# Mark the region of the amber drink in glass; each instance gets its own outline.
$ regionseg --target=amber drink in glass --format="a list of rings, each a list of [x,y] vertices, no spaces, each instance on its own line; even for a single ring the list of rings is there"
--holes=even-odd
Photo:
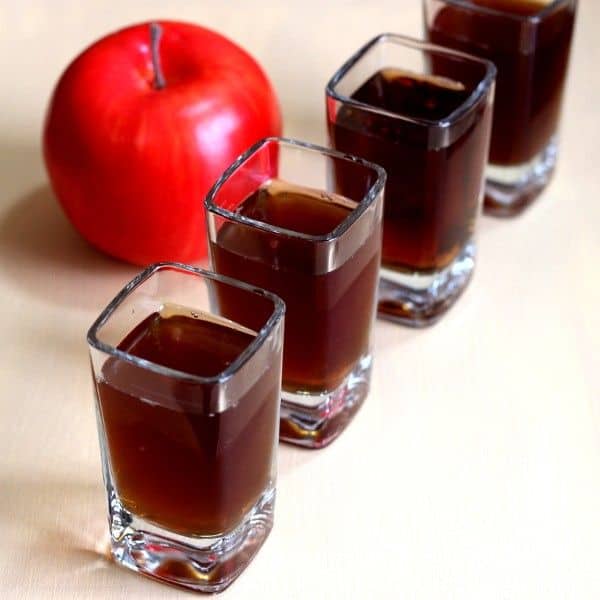
[[[163,263],[148,268],[125,287],[101,315],[88,334],[96,393],[98,422],[108,503],[112,554],[118,563],[153,578],[198,591],[217,592],[228,586],[251,560],[272,528],[275,485],[284,311],[283,302],[271,294],[215,274],[174,263]],[[232,287],[243,301],[251,301],[262,310],[259,317],[234,316],[218,298]]]
[[[424,0],[426,28],[430,41],[490,60],[496,65],[498,73],[489,166],[487,171],[485,211],[498,216],[516,216],[533,201],[547,185],[554,171],[558,152],[558,130],[578,0]]]
[[[258,143],[228,169],[207,197],[210,257],[214,271],[269,289],[285,301],[286,308],[280,439],[312,448],[323,447],[338,436],[358,409],[368,392],[371,364],[371,333],[380,260],[382,195],[385,176],[379,167],[321,148],[292,140],[272,138]],[[220,299],[233,313],[245,318],[259,312],[253,302],[241,302],[233,290],[228,290]],[[344,163],[358,181],[351,193],[343,195],[337,192],[333,175],[339,163]]]
[[[387,175],[384,208],[382,267],[379,289],[379,316],[411,326],[422,327],[437,321],[459,296],[470,280],[475,258],[474,233],[482,199],[484,170],[488,153],[495,69],[489,62],[399,35],[383,34],[372,40],[351,57],[335,74],[326,87],[327,115],[331,145],[338,150],[360,156],[385,168]],[[356,182],[351,172],[340,164],[335,174],[337,189],[343,194],[351,194]]]

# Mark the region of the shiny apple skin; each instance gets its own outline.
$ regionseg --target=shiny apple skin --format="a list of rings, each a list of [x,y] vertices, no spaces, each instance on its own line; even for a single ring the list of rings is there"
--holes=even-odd
[[[264,137],[281,134],[281,115],[273,87],[256,61],[240,47],[213,31],[191,24],[161,21],[162,33],[159,46],[160,61],[166,82],[164,89],[154,88],[155,74],[151,55],[149,23],[129,27],[104,37],[79,55],[68,67],[58,82],[49,106],[43,136],[44,156],[52,187],[66,214],[74,226],[93,246],[119,259],[141,265],[163,260],[194,262],[206,256],[206,236],[203,200],[210,187],[232,161],[256,141]]]

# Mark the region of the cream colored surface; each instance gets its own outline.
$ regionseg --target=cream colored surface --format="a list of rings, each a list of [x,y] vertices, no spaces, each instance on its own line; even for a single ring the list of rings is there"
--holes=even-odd
[[[458,305],[434,328],[416,332],[378,321],[375,333],[376,363],[372,393],[351,427],[328,450],[308,452],[282,445],[275,530],[251,566],[222,597],[229,599],[448,599],[600,599],[600,253],[599,124],[600,2],[582,0],[564,119],[562,157],[555,181],[536,206],[517,221],[481,220],[479,264],[474,281]],[[288,2],[199,1],[0,0],[0,450],[0,598],[181,598],[185,594],[119,569],[103,559],[106,523],[85,333],[93,318],[135,270],[90,250],[71,229],[54,203],[40,158],[39,139],[44,109],[53,85],[63,68],[83,47],[106,32],[129,23],[158,16],[196,21],[216,28],[246,46],[265,65],[281,96],[288,135],[323,142],[323,87],[329,75],[362,43],[380,31],[421,34],[420,0]]]

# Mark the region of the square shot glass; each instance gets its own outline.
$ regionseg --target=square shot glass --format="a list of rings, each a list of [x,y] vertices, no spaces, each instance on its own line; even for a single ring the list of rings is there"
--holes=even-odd
[[[272,529],[275,489],[284,312],[283,301],[270,293],[210,272],[175,263],[160,263],[149,267],[123,288],[90,328],[88,337],[96,396],[96,408],[105,486],[107,493],[112,555],[117,563],[155,579],[198,591],[217,592],[228,586],[249,563]],[[260,315],[233,315],[218,300],[223,291],[233,289],[241,300],[260,307]]]
[[[557,136],[578,0],[435,0],[423,0],[427,35],[431,42],[493,61],[498,70],[489,164],[487,170],[485,211],[496,216],[516,216],[531,204],[548,184],[554,171],[558,153]]]
[[[382,203],[385,175],[382,169],[363,160],[309,144],[281,138],[268,138],[257,143],[228,168],[209,193],[206,200],[207,218],[211,265],[216,272],[242,279],[277,294],[286,304],[286,317],[281,404],[280,439],[310,448],[320,448],[334,440],[344,429],[361,405],[369,390],[371,367],[371,331],[375,313],[377,280],[380,261]],[[221,299],[238,319],[258,311],[254,303],[241,301],[232,288]],[[356,178],[355,188],[343,197],[338,194],[333,174],[341,162]]]
[[[435,323],[456,300],[468,284],[475,264],[474,231],[482,200],[484,170],[488,153],[494,86],[495,68],[490,62],[410,38],[382,33],[355,53],[333,76],[326,88],[327,119],[331,145],[338,150],[362,157],[385,168],[387,175],[384,208],[382,265],[379,289],[378,316],[410,326],[421,327]],[[343,195],[351,194],[356,181],[342,166],[336,172],[337,187]]]

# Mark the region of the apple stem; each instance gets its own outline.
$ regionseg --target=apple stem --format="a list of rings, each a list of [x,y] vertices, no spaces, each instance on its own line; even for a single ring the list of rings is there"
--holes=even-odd
[[[154,74],[153,87],[157,90],[161,90],[167,85],[162,71],[159,53],[159,46],[162,33],[162,28],[160,24],[153,21],[150,25],[150,38],[151,52]]]

